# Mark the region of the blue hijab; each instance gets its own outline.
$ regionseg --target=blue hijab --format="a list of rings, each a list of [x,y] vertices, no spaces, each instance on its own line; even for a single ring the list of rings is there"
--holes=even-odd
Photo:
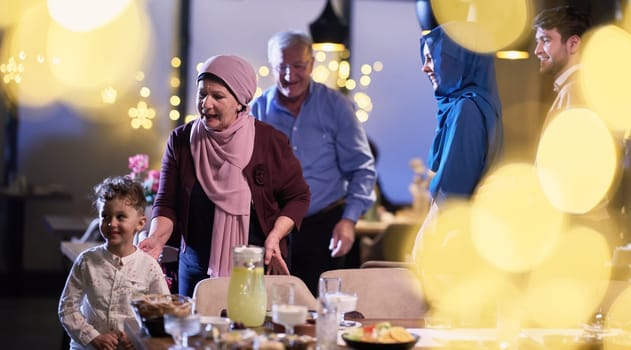
[[[430,184],[430,191],[434,199],[443,199],[448,195],[457,195],[469,198],[485,171],[500,156],[503,145],[503,130],[501,116],[501,105],[497,90],[493,55],[475,53],[462,47],[449,38],[442,26],[438,26],[420,39],[421,58],[424,64],[423,48],[426,43],[433,59],[434,71],[438,86],[435,92],[437,103],[437,128],[427,162],[430,169],[436,173]],[[477,110],[470,104],[466,100],[473,102]]]

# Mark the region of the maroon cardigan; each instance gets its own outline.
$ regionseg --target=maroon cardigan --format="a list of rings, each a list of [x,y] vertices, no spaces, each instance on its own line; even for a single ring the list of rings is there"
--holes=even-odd
[[[267,236],[273,227],[275,220],[281,215],[291,218],[298,229],[310,203],[310,193],[309,188],[303,177],[301,165],[294,155],[286,136],[268,124],[255,120],[255,129],[254,150],[250,161],[243,171],[252,194],[252,199],[258,221],[263,232]],[[179,246],[180,237],[187,239],[189,211],[195,209],[190,207],[191,192],[196,180],[195,168],[190,146],[190,136],[193,121],[172,130],[162,160],[159,189],[153,206],[152,217],[163,216],[174,221],[174,229],[168,244]],[[280,245],[283,256],[287,258],[287,239],[283,239]]]

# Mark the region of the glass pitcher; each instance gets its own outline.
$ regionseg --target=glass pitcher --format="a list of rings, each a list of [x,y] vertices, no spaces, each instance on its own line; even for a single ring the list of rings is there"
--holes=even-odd
[[[257,327],[262,325],[264,321],[266,312],[267,300],[266,292],[264,282],[263,255],[264,251],[263,248],[254,246],[241,246],[233,248],[232,258],[233,262],[228,291],[228,317],[235,322],[241,322],[247,327]]]

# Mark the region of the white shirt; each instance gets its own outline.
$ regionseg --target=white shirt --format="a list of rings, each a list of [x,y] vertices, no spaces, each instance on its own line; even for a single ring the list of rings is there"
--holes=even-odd
[[[129,301],[141,294],[170,294],[163,271],[157,261],[153,257],[138,249],[131,255],[121,258],[109,252],[104,244],[85,251],[81,253],[73,264],[60,299],[58,311],[61,323],[71,338],[70,349],[88,349],[87,344],[100,334],[114,330],[123,331],[123,323],[125,319],[134,317]]]
[[[555,79],[553,86],[554,90],[557,94],[557,95],[550,108],[544,123],[544,128],[556,114],[572,107],[580,107],[583,103],[582,97],[580,93],[580,88],[578,85],[577,74],[574,74],[581,68],[579,64],[575,64],[567,69]]]

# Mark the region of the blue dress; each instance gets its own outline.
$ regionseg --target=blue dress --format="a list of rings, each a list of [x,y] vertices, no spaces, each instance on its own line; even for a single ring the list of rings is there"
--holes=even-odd
[[[438,202],[453,196],[468,198],[472,195],[478,183],[488,168],[500,156],[503,146],[503,131],[501,115],[501,105],[497,90],[493,55],[474,53],[460,46],[450,39],[442,27],[438,27],[420,39],[421,55],[424,64],[423,46],[427,45],[434,64],[434,72],[438,85],[434,95],[437,101],[437,128],[427,162],[429,167],[435,174],[429,186],[432,197]]]

